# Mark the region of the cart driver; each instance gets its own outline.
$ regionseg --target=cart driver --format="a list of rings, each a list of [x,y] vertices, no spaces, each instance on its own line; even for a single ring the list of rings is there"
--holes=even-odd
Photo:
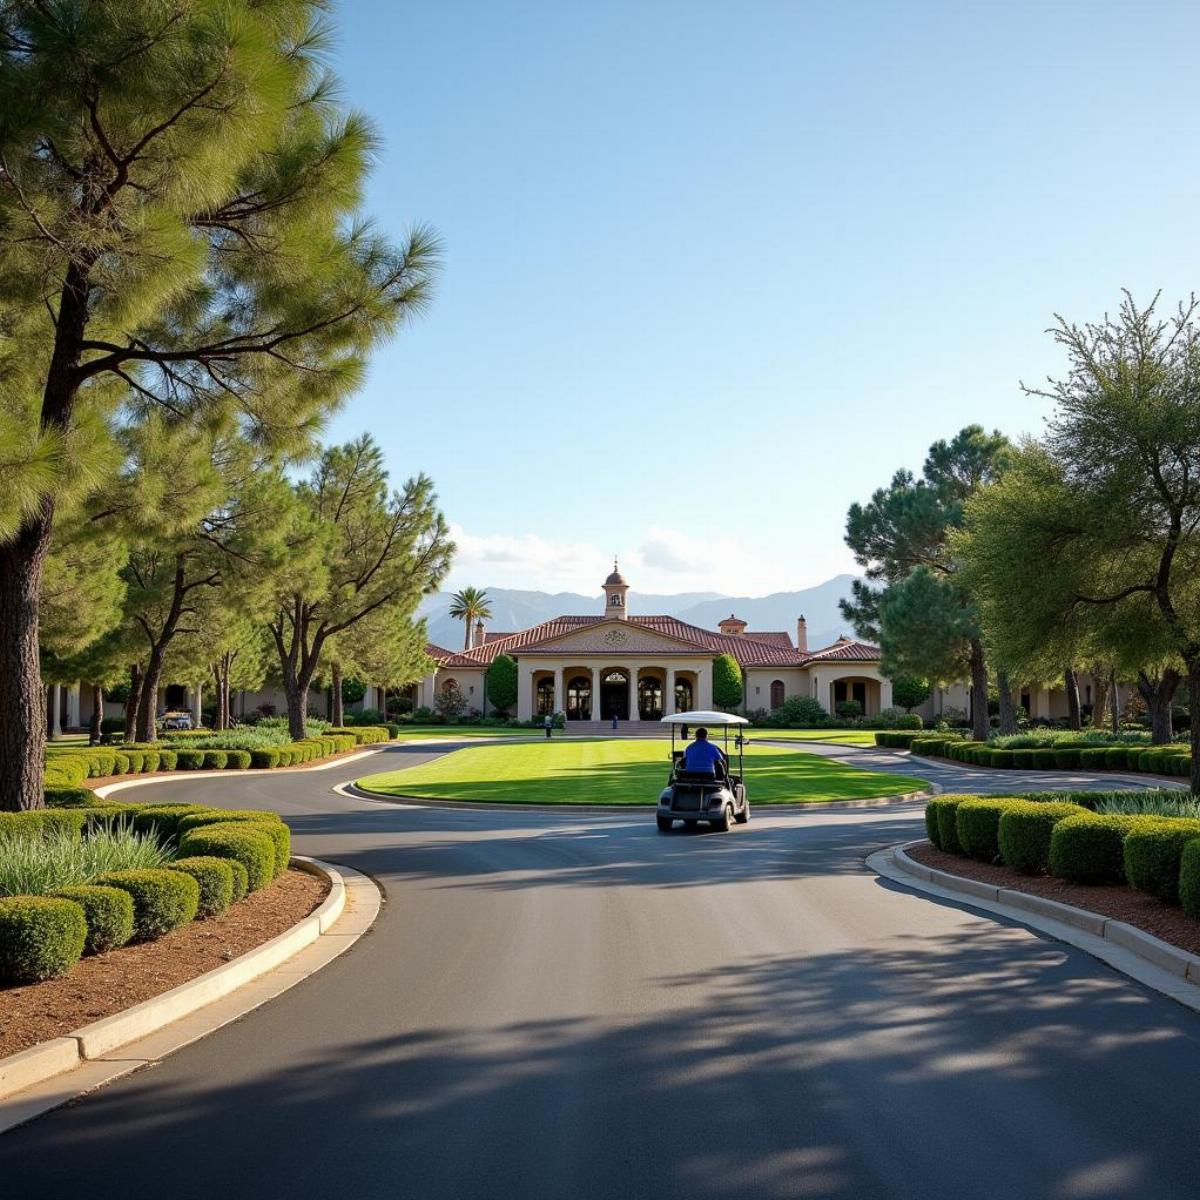
[[[708,740],[708,731],[704,726],[696,729],[695,738],[687,747],[684,756],[684,770],[702,772],[716,775],[725,773],[726,765],[725,757],[721,749]]]

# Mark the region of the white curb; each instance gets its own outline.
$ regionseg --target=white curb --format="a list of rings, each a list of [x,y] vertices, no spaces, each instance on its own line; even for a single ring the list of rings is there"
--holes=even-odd
[[[378,888],[366,875],[303,856],[292,856],[291,866],[328,879],[331,889],[319,907],[288,930],[239,957],[162,994],[64,1035],[0,1060],[0,1133],[117,1077],[155,1061],[238,1018],[311,975],[350,947],[374,923],[383,900]]]
[[[917,891],[947,899],[967,902],[973,907],[1014,921],[1085,951],[1140,983],[1200,1013],[1200,958],[1133,926],[1097,913],[1017,890],[990,885],[924,866],[905,853],[910,847],[925,843],[922,838],[879,851],[867,857],[867,865],[881,875]]]

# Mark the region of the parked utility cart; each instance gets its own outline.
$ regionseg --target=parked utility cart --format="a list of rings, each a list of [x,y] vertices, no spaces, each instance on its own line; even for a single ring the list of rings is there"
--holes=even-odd
[[[745,824],[751,817],[744,776],[744,738],[738,727],[749,724],[745,718],[731,714],[708,711],[675,713],[662,719],[662,723],[671,727],[671,773],[668,784],[659,797],[656,818],[659,831],[669,832],[677,819],[689,824],[706,821],[712,828],[727,832],[734,823]],[[711,734],[720,730],[722,758],[713,772],[688,770],[684,765],[684,757],[690,734],[694,736],[699,729],[708,730],[710,742],[717,743]],[[731,732],[736,764],[731,756]]]

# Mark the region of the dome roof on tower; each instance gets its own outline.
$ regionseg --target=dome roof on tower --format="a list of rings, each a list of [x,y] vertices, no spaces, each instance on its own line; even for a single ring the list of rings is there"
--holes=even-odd
[[[617,561],[614,559],[614,568],[605,581],[605,586],[616,585],[628,586],[626,579],[619,572]]]

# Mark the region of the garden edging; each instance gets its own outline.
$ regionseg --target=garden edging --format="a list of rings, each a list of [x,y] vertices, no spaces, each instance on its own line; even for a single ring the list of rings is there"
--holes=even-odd
[[[1010,919],[1091,954],[1136,981],[1167,996],[1196,1011],[1200,1011],[1200,958],[1122,921],[1044,897],[967,878],[926,866],[912,859],[905,851],[925,840],[916,839],[875,852],[866,859],[867,865],[879,875],[921,892],[952,900],[967,900],[974,907]]]
[[[305,979],[349,948],[374,923],[383,899],[377,886],[367,877],[351,869],[300,856],[292,856],[291,866],[329,879],[330,891],[319,907],[288,930],[235,959],[131,1008],[0,1060],[0,1133],[107,1082],[155,1061],[230,1022]]]

